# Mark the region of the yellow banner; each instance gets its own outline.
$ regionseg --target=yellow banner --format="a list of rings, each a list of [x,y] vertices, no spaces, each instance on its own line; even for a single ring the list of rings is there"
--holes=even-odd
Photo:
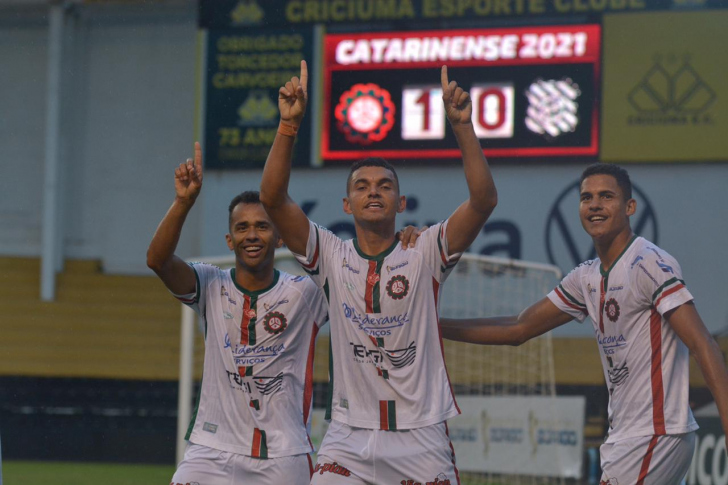
[[[707,11],[703,12],[655,13],[604,16],[603,92],[601,160],[611,162],[654,161],[728,161],[728,55],[725,50],[728,45],[728,11]]]

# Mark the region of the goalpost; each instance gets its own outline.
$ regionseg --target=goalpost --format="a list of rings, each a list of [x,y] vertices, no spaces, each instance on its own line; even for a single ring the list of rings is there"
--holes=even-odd
[[[510,397],[527,398],[555,398],[554,361],[550,332],[519,347],[499,346],[479,346],[444,340],[444,352],[449,375],[459,402],[470,400],[472,396],[494,398]],[[556,266],[480,255],[464,254],[444,286],[440,304],[441,316],[455,318],[483,317],[515,314],[542,298],[559,282],[562,273]],[[183,306],[181,343],[177,451],[177,461],[182,460],[185,444],[184,438],[192,411],[193,366],[196,316],[192,310]],[[462,472],[463,484],[531,484],[564,483],[560,478],[545,478],[527,475],[499,474],[480,472]],[[291,274],[304,274],[289,251],[280,249],[276,254],[276,267]],[[195,259],[225,268],[234,265],[234,256]]]

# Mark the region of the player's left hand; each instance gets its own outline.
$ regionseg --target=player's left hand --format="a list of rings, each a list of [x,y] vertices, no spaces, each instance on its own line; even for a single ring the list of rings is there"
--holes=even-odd
[[[429,226],[424,226],[418,229],[418,228],[410,225],[396,233],[396,237],[402,244],[403,249],[411,248],[415,246],[416,241],[419,237]]]
[[[456,81],[448,81],[447,65],[443,65],[441,71],[441,81],[443,93],[443,99],[446,115],[451,125],[466,124],[471,124],[472,108],[472,104],[470,96],[468,92],[459,87]]]

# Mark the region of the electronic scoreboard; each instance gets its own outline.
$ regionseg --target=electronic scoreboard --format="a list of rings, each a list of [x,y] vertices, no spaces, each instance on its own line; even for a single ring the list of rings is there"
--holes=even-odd
[[[489,157],[511,157],[595,156],[598,152],[598,90],[600,59],[600,25],[569,25],[560,26],[335,34],[326,35],[324,41],[323,121],[322,125],[321,156],[326,161],[353,160],[375,155],[387,158],[428,160],[460,158],[460,153],[454,135],[448,128],[441,97],[440,66],[447,64],[450,78],[469,91],[472,99],[474,129]]]

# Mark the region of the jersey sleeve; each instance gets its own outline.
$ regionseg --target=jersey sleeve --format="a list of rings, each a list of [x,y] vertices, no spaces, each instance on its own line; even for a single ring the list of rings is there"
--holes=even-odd
[[[462,253],[449,254],[447,239],[447,235],[448,219],[430,227],[422,233],[416,242],[415,249],[420,251],[423,255],[426,265],[428,266],[438,283],[443,283],[450,274],[462,255]]]
[[[306,286],[306,295],[305,295],[316,324],[320,329],[328,321],[328,303],[323,290],[310,280]]]
[[[647,250],[643,251],[632,268],[637,295],[644,303],[655,308],[659,314],[663,315],[667,312],[693,299],[692,295],[688,290],[683,279],[680,265],[673,257],[666,253],[657,250],[652,247]]]
[[[208,283],[216,276],[220,270],[215,266],[203,263],[194,262],[189,264],[194,271],[196,279],[196,288],[195,292],[183,295],[173,294],[179,301],[188,306],[201,316],[205,316],[206,300]]]
[[[309,220],[309,235],[305,255],[293,254],[304,270],[311,278],[318,287],[323,287],[327,276],[327,256],[331,254],[342,241],[330,231]]]
[[[568,274],[563,279],[558,286],[547,295],[550,301],[560,310],[576,319],[582,323],[588,315],[588,311],[585,302],[585,297],[581,281],[581,266],[574,269]]]

